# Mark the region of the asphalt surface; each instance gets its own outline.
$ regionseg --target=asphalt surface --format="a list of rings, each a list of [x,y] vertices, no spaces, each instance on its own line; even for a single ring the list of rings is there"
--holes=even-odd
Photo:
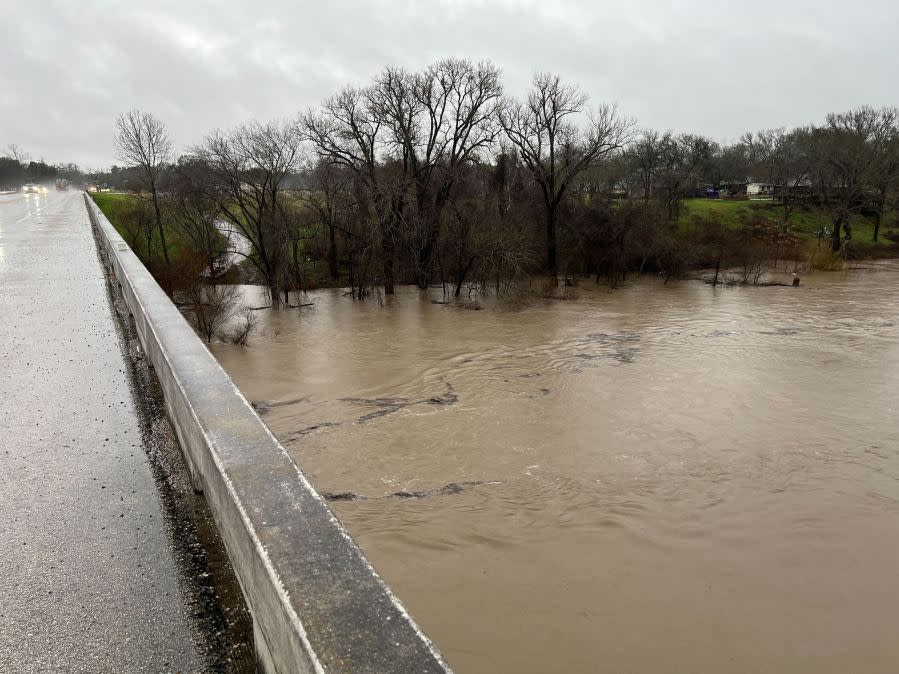
[[[190,611],[181,588],[153,475],[142,444],[139,422],[100,264],[81,193],[72,191],[39,195],[0,195],[0,671],[181,672],[206,670],[191,623]]]

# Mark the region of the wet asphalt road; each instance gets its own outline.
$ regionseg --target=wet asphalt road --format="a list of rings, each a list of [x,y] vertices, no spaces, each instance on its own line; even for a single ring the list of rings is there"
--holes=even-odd
[[[141,445],[138,422],[101,269],[81,192],[38,195],[0,195],[0,671],[165,672],[204,669],[195,647],[151,471]]]

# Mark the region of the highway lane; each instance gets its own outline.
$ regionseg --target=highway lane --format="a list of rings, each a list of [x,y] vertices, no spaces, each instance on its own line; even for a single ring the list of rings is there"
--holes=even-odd
[[[0,671],[183,672],[204,669],[190,623],[153,477],[142,447],[138,418],[100,264],[80,191],[0,195]]]

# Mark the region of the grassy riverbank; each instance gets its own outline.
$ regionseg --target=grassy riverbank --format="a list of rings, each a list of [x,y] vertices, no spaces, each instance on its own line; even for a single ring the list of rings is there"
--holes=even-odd
[[[125,213],[132,208],[137,199],[135,195],[124,193],[102,192],[91,192],[90,196],[110,221],[120,234],[119,226]]]
[[[158,233],[155,228],[155,220],[151,201],[135,194],[102,192],[90,195],[116,230],[126,241],[135,253],[147,264],[164,259],[159,243]],[[169,259],[173,260],[183,256],[192,249],[183,234],[163,221],[163,227]],[[151,227],[153,237],[152,250],[147,250],[147,239],[145,233],[147,227]]]
[[[780,202],[768,201],[689,199],[683,202],[679,223],[681,231],[689,231],[702,221],[716,221],[730,229],[735,230],[761,221],[775,226],[782,222],[783,210]],[[885,212],[878,242],[873,242],[874,217],[856,214],[851,217],[852,238],[848,246],[855,257],[864,258],[896,257],[899,253],[899,246],[887,236],[899,234],[899,211],[889,210]],[[815,241],[817,232],[833,227],[830,214],[820,209],[809,207],[796,207],[790,219],[790,233],[810,242]]]

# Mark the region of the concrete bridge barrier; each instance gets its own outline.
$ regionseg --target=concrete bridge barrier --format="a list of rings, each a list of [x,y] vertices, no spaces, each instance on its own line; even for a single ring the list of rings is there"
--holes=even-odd
[[[93,202],[84,195],[99,240],[134,319],[138,336],[163,390],[167,412],[198,489],[204,492],[252,615],[259,671],[268,672],[449,672],[446,662],[365,558],[360,549],[153,278]]]

